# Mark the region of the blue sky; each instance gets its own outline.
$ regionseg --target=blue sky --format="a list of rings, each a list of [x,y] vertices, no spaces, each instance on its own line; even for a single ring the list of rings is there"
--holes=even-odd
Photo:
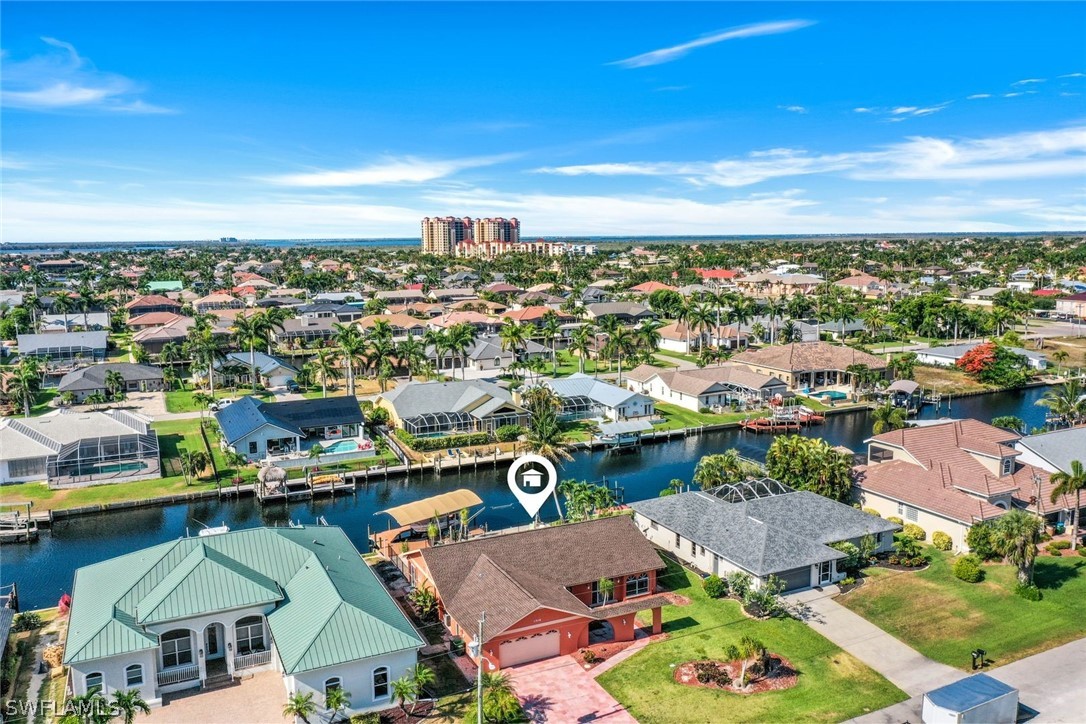
[[[416,236],[422,215],[518,216],[526,235],[834,233],[1086,229],[1086,66],[1082,46],[1086,6],[1080,3],[480,3],[111,3],[7,3],[2,8],[3,241]]]

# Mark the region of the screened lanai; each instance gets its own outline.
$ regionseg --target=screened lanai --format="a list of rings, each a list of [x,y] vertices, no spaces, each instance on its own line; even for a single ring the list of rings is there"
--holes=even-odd
[[[565,421],[586,419],[599,416],[601,413],[596,404],[590,397],[581,395],[574,395],[561,398],[562,406],[558,416],[561,421]]]
[[[134,433],[86,438],[64,445],[55,457],[49,458],[48,475],[51,483],[62,485],[66,483],[93,481],[138,476],[159,475],[159,446],[157,436],[149,430],[148,434]]]
[[[413,435],[420,437],[438,436],[461,432],[473,432],[477,430],[477,420],[468,413],[456,412],[435,412],[433,413],[425,413],[402,421],[403,428]]]

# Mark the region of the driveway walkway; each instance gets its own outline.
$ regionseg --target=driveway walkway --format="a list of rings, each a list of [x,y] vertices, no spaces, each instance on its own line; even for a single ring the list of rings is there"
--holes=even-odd
[[[531,722],[551,722],[558,724],[599,721],[608,724],[636,724],[636,720],[626,712],[624,708],[594,680],[593,670],[586,671],[570,655],[507,669]]]
[[[266,670],[237,685],[205,692],[197,690],[191,693],[181,693],[174,695],[166,695],[163,706],[154,708],[149,716],[138,715],[137,721],[149,724],[191,724],[197,722],[205,724],[285,724],[282,710],[287,698],[281,673]]]
[[[873,624],[835,602],[832,598],[840,590],[835,586],[828,586],[822,590],[812,589],[784,596],[798,616],[815,630],[878,672],[912,697],[965,677],[966,673],[927,658]]]
[[[1082,684],[1082,663],[1086,658],[1086,637],[1054,649],[993,669],[985,670],[993,677],[1020,690],[1020,705],[1037,712],[1036,717],[1030,720],[1032,724],[1063,723],[1079,723],[1086,719],[1086,688]],[[909,721],[920,722],[923,697],[919,695],[893,706],[852,720],[856,724],[895,724]]]

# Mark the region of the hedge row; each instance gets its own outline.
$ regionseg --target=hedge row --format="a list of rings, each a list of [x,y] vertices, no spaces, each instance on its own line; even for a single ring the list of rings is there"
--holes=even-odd
[[[395,436],[403,443],[418,452],[427,452],[451,448],[466,447],[489,444],[493,442],[493,437],[488,433],[484,432],[463,434],[431,438],[419,438],[402,429],[396,429]]]

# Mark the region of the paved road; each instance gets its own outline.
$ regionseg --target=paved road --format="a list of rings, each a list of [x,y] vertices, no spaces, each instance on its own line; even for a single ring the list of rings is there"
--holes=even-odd
[[[1029,721],[1039,724],[1060,723],[1077,724],[1086,720],[1086,688],[1082,680],[1083,663],[1086,659],[1086,637],[1054,649],[987,671],[989,675],[1020,690],[1020,705],[1038,713]],[[919,695],[891,707],[851,720],[851,724],[897,724],[903,722],[920,722],[923,696]]]
[[[868,665],[911,696],[921,695],[925,692],[964,677],[966,673],[929,659],[868,621],[834,601],[832,597],[838,593],[837,586],[828,586],[822,590],[812,589],[785,596],[801,619],[828,639]]]

